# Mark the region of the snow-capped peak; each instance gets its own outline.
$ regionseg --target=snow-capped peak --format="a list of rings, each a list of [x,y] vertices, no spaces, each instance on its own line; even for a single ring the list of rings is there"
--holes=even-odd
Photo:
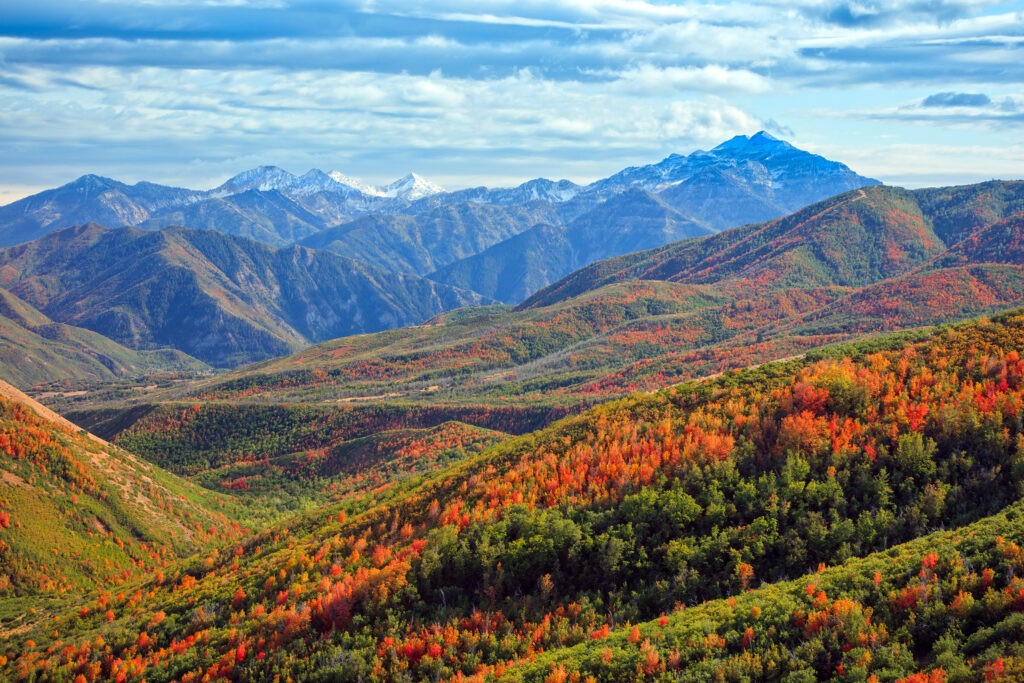
[[[364,194],[372,196],[381,196],[382,192],[376,187],[352,177],[346,175],[336,170],[333,170],[326,174],[335,182],[355,189]]]
[[[95,196],[120,184],[116,180],[93,174],[86,174],[67,184],[63,187],[73,189],[79,193],[88,196]]]
[[[325,173],[319,169],[312,169],[299,178],[290,186],[284,188],[297,195],[309,195],[321,192],[333,192],[348,195],[359,193],[360,189],[346,183],[341,183],[330,174]]]
[[[261,166],[241,173],[233,177],[214,190],[216,195],[228,195],[253,190],[266,191],[291,187],[297,182],[298,178],[290,173],[276,166]]]
[[[349,195],[356,193],[372,197],[388,197],[411,201],[444,192],[443,188],[413,172],[385,186],[374,186],[336,171],[327,173],[315,168],[298,177],[276,166],[261,166],[238,174],[210,192],[214,196],[223,197],[252,190],[263,191],[279,190],[296,195],[309,195],[321,192],[331,192]]]
[[[445,189],[414,173],[409,174],[389,184],[379,188],[382,195],[411,201],[425,197],[445,192]]]

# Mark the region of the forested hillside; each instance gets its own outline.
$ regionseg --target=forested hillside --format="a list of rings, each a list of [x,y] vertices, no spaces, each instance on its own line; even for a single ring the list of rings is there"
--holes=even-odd
[[[602,405],[535,433],[496,444],[361,514],[343,514],[343,504],[318,510],[179,567],[171,580],[142,582],[140,598],[106,597],[112,620],[96,607],[102,598],[85,597],[80,610],[8,640],[8,674],[165,680],[296,678],[370,680],[493,678],[530,681],[755,678],[896,680],[923,672],[936,680],[974,680],[981,671],[1011,680],[1019,668],[1020,578],[1024,535],[1018,501],[1023,486],[1024,313],[998,319],[878,339]]]
[[[32,595],[48,604],[64,604],[76,596],[98,590],[120,590],[141,578],[161,574],[169,564],[231,539],[239,539],[245,531],[236,521],[240,507],[228,498],[197,487],[84,432],[56,416],[9,385],[0,382],[0,594],[2,628],[5,633],[11,628],[24,629],[39,619],[29,607]]]

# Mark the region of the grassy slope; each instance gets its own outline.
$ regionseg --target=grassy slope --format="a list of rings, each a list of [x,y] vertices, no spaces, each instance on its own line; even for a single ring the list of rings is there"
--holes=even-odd
[[[155,573],[173,562],[240,536],[244,531],[233,521],[242,510],[230,497],[208,492],[81,431],[6,384],[0,383],[0,605],[0,632],[4,637],[27,626],[45,612],[97,590],[112,590]],[[38,615],[26,607],[42,607]]]

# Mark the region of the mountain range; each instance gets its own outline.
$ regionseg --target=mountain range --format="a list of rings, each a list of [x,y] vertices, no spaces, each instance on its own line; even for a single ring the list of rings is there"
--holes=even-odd
[[[532,683],[743,680],[920,682],[1024,680],[1024,502],[1024,180],[911,190],[874,184],[762,133],[583,186],[537,180],[512,190],[444,191],[362,187],[337,175],[260,169],[187,203],[146,186],[91,179],[77,201],[68,187],[29,207],[20,228],[40,235],[0,249],[0,372],[34,395],[0,383],[0,681],[484,681]],[[162,225],[154,213],[130,226],[40,224],[67,199],[68,215],[142,211],[143,199],[161,215],[207,216],[210,229]],[[276,246],[215,228],[229,214],[240,232],[277,235]],[[327,220],[370,202],[399,208]],[[825,187],[836,192],[788,208]]]
[[[298,177],[271,165],[243,172],[210,191],[189,190],[143,182],[131,185],[91,174],[0,208],[0,245],[11,245],[40,237],[51,230],[92,222],[113,227],[129,225],[151,230],[176,225],[240,235],[280,247],[295,243],[324,248],[380,267],[459,283],[491,298],[515,304],[537,289],[589,262],[691,236],[782,216],[816,200],[878,182],[858,175],[844,165],[801,150],[762,131],[752,136],[738,136],[710,150],[670,156],[656,164],[630,168],[587,185],[537,178],[514,188],[473,188],[448,192],[414,173],[381,188],[371,186],[334,171],[327,173],[314,169]],[[527,272],[515,272],[523,263],[522,249],[556,234],[557,250],[546,263],[526,264]],[[650,195],[640,214],[661,211],[666,214],[660,225],[634,216],[640,191]],[[487,276],[497,258],[504,273],[498,277]],[[534,234],[503,246],[504,242],[533,229]],[[479,255],[483,262],[460,262]]]
[[[66,377],[105,377],[168,369],[232,366],[287,353],[324,339],[418,323],[453,307],[497,301],[516,304],[571,272],[599,260],[714,233],[737,222],[784,214],[793,204],[876,182],[762,132],[750,137],[739,136],[711,150],[671,156],[654,165],[632,168],[585,186],[539,178],[510,189],[475,188],[449,192],[414,174],[377,188],[340,174],[314,169],[299,177],[269,165],[242,173],[211,190],[189,190],[142,182],[132,185],[92,175],[0,208],[0,242],[12,245],[0,252],[1,284],[7,295],[47,320],[31,324],[32,316],[4,315],[4,355],[32,359],[6,378],[16,382],[53,380],[45,367],[59,367]],[[187,355],[152,353],[170,348]]]

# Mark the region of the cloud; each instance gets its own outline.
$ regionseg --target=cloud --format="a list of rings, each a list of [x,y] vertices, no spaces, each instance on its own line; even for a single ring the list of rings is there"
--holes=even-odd
[[[107,0],[90,4],[74,0],[6,2],[0,36],[4,72],[0,79],[0,184],[24,185],[36,177],[44,187],[85,171],[159,179],[153,171],[222,179],[247,164],[340,167],[373,180],[389,180],[411,169],[435,173],[451,186],[551,174],[583,179],[764,128],[797,138],[838,136],[869,145],[881,126],[913,126],[913,134],[945,143],[950,127],[980,135],[1013,137],[1021,114],[1019,84],[1024,81],[1024,5],[1021,0],[779,0],[679,2],[648,0],[450,0],[414,4],[403,0]]]
[[[796,4],[805,15],[822,22],[847,27],[871,28],[896,24],[905,23],[909,20],[922,18],[932,21],[947,22],[972,15],[980,9],[996,4],[990,0],[805,0],[797,0]]]
[[[980,93],[942,92],[930,95],[922,101],[921,106],[926,107],[984,107],[991,104],[991,100],[987,95]]]
[[[995,100],[983,93],[942,92],[930,95],[919,101],[901,105],[844,110],[818,110],[812,113],[818,117],[850,120],[854,119],[895,122],[907,124],[925,124],[950,129],[969,129],[976,132],[986,130],[1002,132],[1017,129],[1024,124],[1024,98],[1008,95]]]
[[[652,101],[585,82],[557,82],[524,69],[511,76],[489,79],[454,77],[437,71],[427,75],[360,72],[255,70],[199,71],[154,67],[131,69],[95,66],[71,68],[15,67],[19,79],[38,84],[37,92],[0,111],[0,149],[10,150],[0,184],[31,167],[55,174],[53,185],[88,171],[121,178],[179,182],[172,168],[195,162],[202,178],[233,174],[246,165],[273,163],[291,168],[332,167],[375,181],[390,180],[408,170],[439,176],[453,186],[491,183],[490,177],[508,177],[514,168],[527,175],[570,175],[580,179],[610,174],[623,166],[713,144],[739,133],[750,133],[768,125],[763,119],[716,96],[674,96]],[[58,79],[72,79],[77,87],[66,89],[53,84]],[[525,158],[537,165],[525,171]]]
[[[617,73],[612,85],[635,93],[662,94],[677,91],[727,92],[736,91],[756,93],[766,92],[772,88],[771,80],[748,69],[735,69],[715,64],[698,67],[691,66],[681,67],[660,67],[649,64],[643,64]]]

